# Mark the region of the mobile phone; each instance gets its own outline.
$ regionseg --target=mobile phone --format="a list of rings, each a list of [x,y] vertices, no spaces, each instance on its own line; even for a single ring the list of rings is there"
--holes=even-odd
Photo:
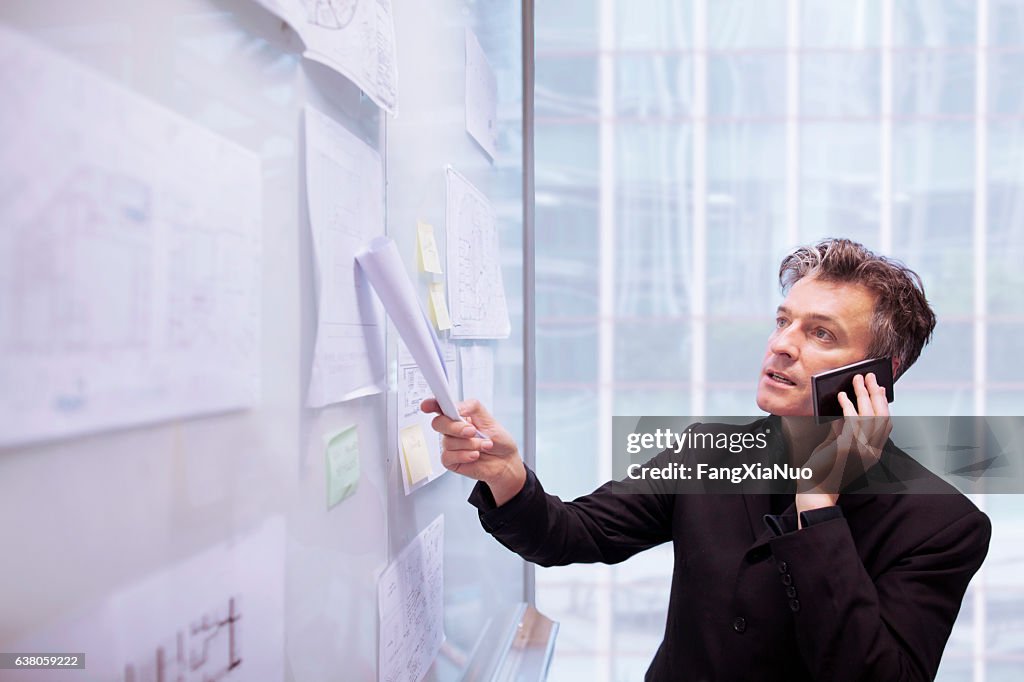
[[[816,374],[812,376],[812,397],[815,417],[841,417],[843,412],[837,396],[841,392],[846,392],[847,397],[856,404],[856,399],[853,387],[853,378],[859,374],[865,376],[869,373],[874,373],[879,386],[885,387],[887,401],[891,403],[894,399],[893,387],[892,364],[890,356],[865,360]]]

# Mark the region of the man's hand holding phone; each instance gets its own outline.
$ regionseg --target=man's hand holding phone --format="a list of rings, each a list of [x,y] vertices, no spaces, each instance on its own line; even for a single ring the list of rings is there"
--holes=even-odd
[[[521,490],[526,480],[525,466],[512,437],[493,417],[479,401],[472,399],[460,402],[457,406],[460,414],[466,421],[455,421],[442,414],[436,399],[428,398],[421,403],[421,410],[426,413],[437,413],[430,426],[442,436],[442,465],[451,471],[486,483],[490,489],[497,506],[501,506]],[[478,432],[487,438],[480,439]]]
[[[855,401],[844,391],[839,393],[838,397],[844,416],[833,423],[828,436],[814,451],[806,463],[814,472],[812,479],[800,484],[796,496],[796,512],[836,505],[842,485],[849,482],[843,478],[850,471],[865,471],[878,462],[892,428],[885,386],[879,385],[874,374],[870,373],[865,376],[857,374],[852,382]]]

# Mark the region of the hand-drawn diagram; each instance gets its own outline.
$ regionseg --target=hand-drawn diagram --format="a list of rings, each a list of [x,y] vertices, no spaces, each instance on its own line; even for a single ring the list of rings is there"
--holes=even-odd
[[[317,334],[307,404],[316,407],[379,392],[386,383],[383,310],[357,267],[354,255],[361,246],[384,231],[384,198],[382,161],[378,153],[323,113],[307,106],[305,119],[307,201],[317,275]]]
[[[148,185],[138,179],[83,163],[58,182],[47,199],[3,240],[3,253],[9,256],[9,279],[5,282],[9,300],[3,328],[4,346],[12,352],[28,354],[40,352],[60,353],[89,348],[110,352],[145,348],[150,314],[152,254],[149,246],[152,236],[152,191]],[[94,287],[106,289],[107,297],[101,306],[90,298],[94,288],[75,286],[76,282],[99,278]],[[82,399],[86,396],[60,395],[57,401]]]
[[[481,146],[491,159],[496,158],[497,126],[497,103],[498,91],[495,73],[475,34],[467,27],[465,39],[465,95],[466,129]]]
[[[318,26],[329,29],[343,29],[349,26],[354,17],[359,4],[357,0],[306,0],[309,22]]]
[[[413,540],[385,570],[378,583],[378,603],[380,622],[379,661],[379,679],[386,682],[419,682],[430,667],[444,639],[443,619],[443,565],[444,517],[439,516]]]
[[[25,442],[184,416],[245,407],[257,401],[259,391],[261,190],[260,163],[255,155],[6,29],[0,29],[0,127],[8,133],[0,150],[0,315],[0,444]]]
[[[423,375],[415,365],[400,367],[399,374],[400,390],[402,397],[402,417],[414,417],[421,413],[420,406],[421,402],[432,395],[429,387]]]
[[[393,114],[397,114],[397,66],[394,25],[391,0],[255,0],[292,26],[305,46],[304,57],[323,64],[346,77],[362,90],[380,107]]]
[[[403,455],[402,444],[398,443],[398,460],[402,469],[402,478],[404,490],[407,495],[445,474],[447,470],[441,462],[440,435],[433,431],[430,425],[434,415],[423,413],[420,409],[420,405],[423,400],[432,396],[433,392],[421,371],[400,340],[397,365],[398,383],[397,389],[399,411],[397,416],[399,433],[405,428],[418,423],[422,426],[430,462],[430,474],[418,482],[410,484],[407,459]],[[459,386],[459,370],[455,345],[445,340],[441,340],[441,348],[448,379],[452,386]]]
[[[447,273],[453,338],[506,338],[510,332],[510,324],[500,264],[496,221],[492,207],[484,195],[456,171],[447,169]]]
[[[10,645],[20,651],[71,651],[70,643],[87,654],[88,679],[124,682],[223,682],[284,679],[284,583],[285,522],[283,516],[276,516],[223,542],[130,584],[119,586],[116,591],[81,611],[77,611]],[[37,671],[4,671],[3,681],[20,682],[40,679]]]
[[[239,628],[242,617],[239,605],[240,597],[236,595],[228,599],[226,605],[219,609],[203,615],[157,646],[151,659],[125,664],[124,682],[218,682],[225,679],[232,679],[232,673],[243,665]]]

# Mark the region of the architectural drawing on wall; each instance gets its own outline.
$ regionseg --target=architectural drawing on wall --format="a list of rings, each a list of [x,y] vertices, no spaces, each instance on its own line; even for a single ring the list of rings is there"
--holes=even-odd
[[[330,29],[343,29],[349,26],[354,17],[359,4],[357,0],[307,0],[308,20],[318,26]]]
[[[185,682],[193,680],[208,682],[231,679],[231,673],[242,666],[240,622],[242,618],[238,596],[231,596],[222,607],[207,613],[179,629],[175,634],[157,645],[149,657],[127,663],[124,669],[124,682]]]
[[[312,234],[317,286],[317,331],[307,404],[316,407],[380,392],[386,384],[383,309],[357,266],[354,256],[359,247],[384,231],[383,165],[379,154],[325,114],[307,106],[305,111],[306,177],[308,212]]]
[[[9,645],[20,651],[85,651],[90,679],[130,682],[204,682],[241,680],[284,679],[284,567],[285,525],[283,517],[271,517],[256,527],[223,544],[204,551],[123,588],[96,604]],[[4,671],[3,680],[40,680],[35,671]]]
[[[467,27],[465,34],[465,112],[467,132],[478,142],[492,160],[496,155],[497,125],[497,79],[483,49],[474,33]]]
[[[444,585],[443,574],[444,516],[439,516],[404,548],[395,560],[384,570],[378,583],[378,604],[380,629],[378,679],[384,682],[419,682],[428,671],[444,639]]]
[[[0,445],[57,437],[178,417],[248,407],[259,399],[260,314],[261,168],[256,155],[6,29],[0,29],[0,124],[6,135],[0,154],[0,324]]]
[[[397,426],[399,435],[405,429],[416,424],[421,425],[429,458],[429,474],[424,478],[415,481],[408,470],[409,464],[402,449],[401,437],[397,439],[398,459],[402,472],[403,487],[406,495],[437,479],[447,471],[441,462],[440,435],[433,431],[430,425],[435,415],[423,413],[420,409],[420,405],[424,399],[432,396],[433,392],[411,355],[405,348],[404,344],[398,340],[398,384],[397,389],[398,407]],[[459,386],[459,368],[456,359],[456,347],[446,340],[440,340],[441,348],[449,382],[453,386]]]
[[[391,0],[255,0],[291,25],[305,45],[304,57],[321,63],[342,74],[366,93],[377,105],[393,114],[397,114],[397,65],[394,24]]]
[[[461,376],[462,395],[464,399],[472,398],[477,400],[489,410],[494,410],[494,348],[486,343],[462,344],[459,348],[459,369]]]
[[[451,334],[453,338],[506,338],[510,332],[510,324],[499,257],[500,253],[495,215],[491,204],[483,194],[459,173],[448,167],[446,187],[447,270],[450,316],[452,325]]]

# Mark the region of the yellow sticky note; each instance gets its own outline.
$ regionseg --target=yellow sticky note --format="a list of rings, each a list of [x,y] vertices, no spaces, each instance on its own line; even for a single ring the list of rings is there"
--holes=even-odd
[[[446,330],[451,328],[451,322],[447,306],[442,282],[434,282],[429,285],[429,293],[432,313],[435,325],[438,330]]]
[[[411,486],[426,478],[430,477],[432,471],[426,439],[421,424],[417,423],[404,428],[400,432],[400,438],[405,459],[407,477]]]
[[[427,223],[417,222],[417,238],[419,250],[419,256],[418,260],[420,271],[441,274],[442,272],[437,245],[435,239],[433,226]]]

